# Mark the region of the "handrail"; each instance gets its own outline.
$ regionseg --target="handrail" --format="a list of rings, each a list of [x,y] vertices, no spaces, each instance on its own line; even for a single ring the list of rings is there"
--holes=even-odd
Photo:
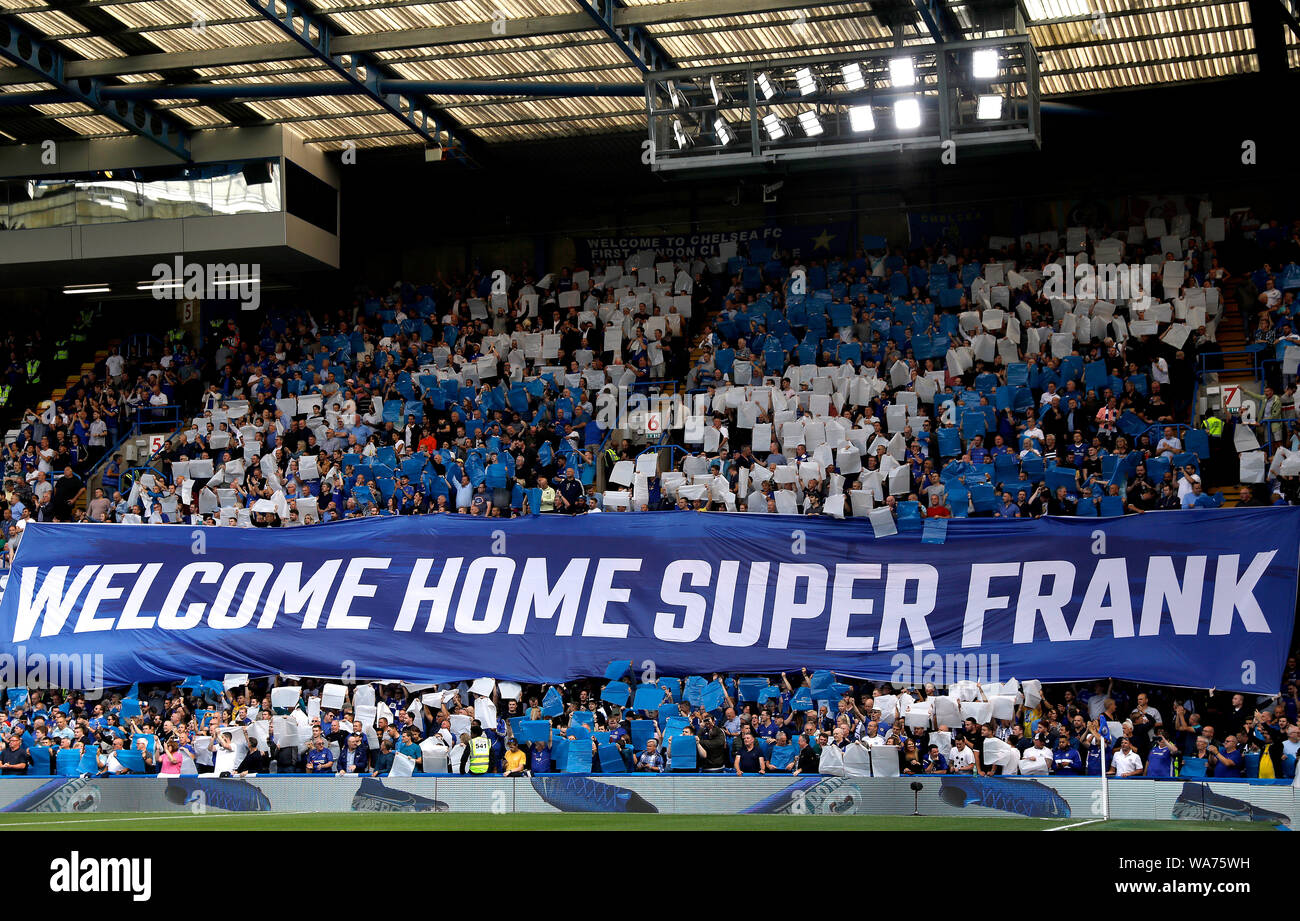
[[[135,481],[138,477],[133,475],[143,472],[151,472],[170,485],[171,481],[170,477],[158,469],[152,466],[137,466],[129,468],[122,473],[119,491],[122,491],[122,486],[126,486],[128,494]]]
[[[678,445],[670,443],[665,443],[667,436],[667,431],[661,435],[660,440],[656,445],[649,446],[638,454],[638,458],[647,454],[654,453],[657,455],[659,451],[667,449],[670,454],[669,468],[672,469],[675,452],[680,452],[686,457],[689,453],[684,448]]]
[[[1273,444],[1273,428],[1275,424],[1287,425],[1296,423],[1296,417],[1288,418],[1279,417],[1256,420],[1250,427],[1263,427],[1265,436],[1264,443],[1258,448],[1249,450],[1264,450],[1267,458],[1274,453]]]
[[[136,406],[135,411],[135,419],[132,425],[131,435],[141,435],[144,426],[167,425],[173,429],[179,428],[182,421],[182,408],[180,404],[166,404],[161,406],[149,405]]]
[[[1259,355],[1268,352],[1268,348],[1248,348],[1236,350],[1215,352],[1202,352],[1197,355],[1198,375],[1202,375],[1210,373],[1218,373],[1225,369],[1207,369],[1205,359],[1213,357],[1249,357],[1251,362],[1251,369],[1258,378],[1262,363]]]
[[[131,356],[132,354],[148,354],[150,343],[156,343],[161,348],[166,345],[162,339],[150,333],[144,332],[136,332],[123,339],[119,347],[124,356]],[[141,349],[138,353],[135,349]]]
[[[128,433],[120,438],[112,447],[106,450],[84,475],[87,489],[86,502],[92,496],[95,489],[102,488],[103,482],[103,475],[108,464],[116,454],[120,452],[124,445],[135,436]]]

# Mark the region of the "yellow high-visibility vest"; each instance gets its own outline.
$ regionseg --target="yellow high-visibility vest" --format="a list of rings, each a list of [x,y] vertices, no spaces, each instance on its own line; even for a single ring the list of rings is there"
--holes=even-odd
[[[471,755],[468,766],[469,772],[475,774],[483,774],[488,772],[491,744],[486,737],[480,736],[471,740]]]

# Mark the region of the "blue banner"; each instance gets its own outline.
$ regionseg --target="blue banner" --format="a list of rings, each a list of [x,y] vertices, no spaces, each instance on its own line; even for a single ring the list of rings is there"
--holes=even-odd
[[[987,231],[985,213],[978,208],[952,211],[911,211],[907,213],[910,246],[916,247],[946,242],[955,246],[961,242],[982,238]]]
[[[574,238],[578,264],[590,265],[594,262],[622,262],[642,251],[654,251],[659,259],[668,261],[715,256],[721,243],[737,243],[752,255],[759,254],[763,257],[755,262],[761,266],[774,251],[788,251],[794,256],[806,259],[834,256],[853,255],[856,247],[852,221],[832,221],[814,225],[776,225],[756,226],[740,230],[704,231],[680,234],[664,233],[640,235],[617,231],[608,236]]]
[[[683,512],[490,519],[455,516],[392,517],[277,530],[31,523],[24,534],[0,608],[0,637],[11,656],[102,656],[102,684],[242,673],[439,682],[491,675],[508,680],[552,683],[604,674],[611,661],[653,662],[659,674],[676,676],[814,669],[882,681],[953,683],[950,667],[991,663],[1001,678],[1071,681],[1103,677],[1264,693],[1278,691],[1295,616],[1300,507],[1155,512],[1118,519],[951,520],[943,544],[924,543],[917,531],[876,539],[866,521]]]

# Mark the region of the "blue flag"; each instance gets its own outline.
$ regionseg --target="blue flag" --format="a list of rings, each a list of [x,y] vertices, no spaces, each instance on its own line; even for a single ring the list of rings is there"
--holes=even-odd
[[[625,682],[619,681],[612,681],[603,688],[601,695],[601,700],[607,702],[620,706],[626,706],[629,696],[630,691],[628,686]]]
[[[543,699],[541,709],[544,716],[548,717],[553,717],[558,716],[564,713],[564,704],[563,699],[559,692],[555,687],[551,687],[547,691]]]
[[[657,710],[664,697],[664,688],[654,684],[641,684],[636,688],[632,706],[634,710]]]
[[[631,665],[631,660],[615,660],[609,664],[605,671],[604,676],[608,681],[616,681],[621,679],[630,671]]]

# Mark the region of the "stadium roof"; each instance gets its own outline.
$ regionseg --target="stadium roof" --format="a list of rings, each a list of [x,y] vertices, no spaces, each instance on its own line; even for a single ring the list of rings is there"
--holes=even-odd
[[[830,0],[812,5],[781,0],[306,0],[289,8],[328,33],[330,55],[352,55],[380,78],[437,82],[439,92],[414,94],[415,108],[469,148],[511,141],[644,130],[643,76],[647,69],[731,64],[808,53],[848,52],[998,34],[1011,0]],[[139,104],[172,116],[182,131],[280,122],[312,144],[335,150],[350,140],[363,147],[421,144],[431,140],[375,96],[348,85],[350,76],[274,20],[264,8],[277,0],[0,0],[0,48],[6,26],[42,38],[63,61],[63,80],[138,93]],[[1277,0],[1023,0],[1022,10],[1040,57],[1044,98],[1227,77],[1300,65],[1292,12]],[[0,142],[126,135],[127,127],[62,86],[0,56]],[[460,81],[526,83],[601,84],[609,94],[538,96],[530,86],[486,94],[484,86],[446,86]],[[215,86],[294,83],[312,84],[299,98],[240,98]],[[160,98],[156,91],[168,87],[215,88],[203,98]],[[4,106],[5,94],[25,104]]]

